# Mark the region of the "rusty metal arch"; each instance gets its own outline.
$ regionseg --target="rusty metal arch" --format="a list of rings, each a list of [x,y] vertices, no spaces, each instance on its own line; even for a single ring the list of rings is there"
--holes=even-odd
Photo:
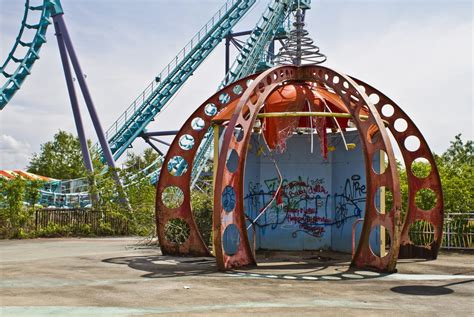
[[[219,155],[217,171],[215,175],[213,224],[214,242],[214,248],[218,269],[223,270],[241,266],[256,264],[256,261],[249,245],[243,209],[243,182],[246,154],[253,126],[256,120],[256,116],[266,98],[283,82],[296,78],[296,66],[283,66],[270,69],[259,75],[246,90],[238,103],[225,131]],[[227,230],[231,230],[232,227],[237,234],[238,244],[235,254],[227,254],[224,249],[223,238]],[[234,192],[235,204],[225,211],[222,201],[222,196],[225,190]],[[233,173],[227,169],[226,162],[229,151],[237,153],[238,166]],[[237,126],[242,130],[239,134],[234,133]]]
[[[364,87],[367,95],[377,95],[379,101],[375,105],[381,115],[382,119],[388,123],[388,128],[396,141],[403,157],[405,167],[407,172],[408,194],[408,201],[404,224],[401,236],[401,243],[399,257],[404,258],[418,257],[430,259],[436,259],[442,240],[443,234],[444,206],[440,176],[432,153],[425,139],[417,127],[407,114],[392,100],[375,88],[358,79],[353,78],[358,84]],[[430,222],[434,228],[434,238],[430,245],[423,246],[414,244],[409,237],[410,226],[415,222],[420,220]],[[436,203],[431,210],[424,211],[416,206],[415,198],[418,191],[425,188],[430,189],[436,194]],[[427,160],[431,166],[430,174],[423,178],[419,178],[413,173],[411,168],[413,163],[417,158],[423,158]],[[420,141],[419,148],[414,151],[409,151],[406,146],[405,141],[412,136],[416,137]],[[398,131],[395,126],[395,122],[400,119],[405,121],[407,125],[403,131]],[[393,108],[393,113],[383,114],[382,107]]]
[[[289,82],[309,82],[340,96],[350,113],[357,128],[364,151],[367,180],[367,192],[365,216],[360,240],[352,261],[352,266],[373,268],[383,271],[394,271],[401,246],[401,256],[420,256],[428,258],[436,258],[442,236],[443,204],[440,179],[433,157],[425,140],[410,118],[391,100],[379,91],[359,80],[320,66],[283,66],[273,68],[259,75],[252,75],[229,86],[218,92],[201,105],[186,122],[174,140],[164,162],[162,172],[157,188],[156,210],[158,234],[163,254],[198,255],[211,255],[197,228],[191,211],[190,192],[191,168],[181,175],[175,175],[166,168],[173,156],[179,156],[192,166],[198,147],[211,123],[212,118],[216,113],[206,114],[206,106],[213,103],[220,111],[233,102],[238,102],[234,113],[226,128],[219,156],[219,162],[215,177],[213,222],[214,244],[218,267],[222,270],[256,263],[248,241],[243,204],[243,185],[246,155],[251,132],[258,113],[268,96],[282,85]],[[386,128],[390,130],[400,148],[406,165],[409,185],[409,197],[407,214],[405,224],[401,216],[402,207],[399,181],[394,154]],[[435,239],[430,246],[416,246],[409,240],[409,227],[417,220],[429,221],[435,228]],[[389,253],[382,257],[375,255],[370,248],[369,241],[370,232],[376,225],[385,226],[391,239],[391,247]],[[189,238],[183,244],[177,245],[167,240],[165,236],[165,225],[172,217],[184,220],[190,228]],[[436,194],[436,204],[430,211],[423,211],[416,206],[415,193],[422,188],[431,188]],[[391,210],[386,214],[378,213],[374,199],[380,187],[388,188],[393,193],[393,202]],[[175,208],[168,208],[160,197],[169,186],[177,186],[183,193],[183,203]],[[418,156],[428,160],[431,166],[431,173],[422,180],[411,173],[411,165]],[[239,243],[233,254],[227,254],[223,244],[223,238],[231,225],[237,234]],[[388,165],[385,171],[375,171],[372,167],[372,160],[379,151],[384,151],[388,158]],[[406,147],[405,140],[410,136],[416,136],[420,143],[419,148],[410,152]],[[232,191],[235,197],[230,209],[223,206],[223,195],[227,189]],[[231,152],[238,157],[238,168],[229,171],[225,163]],[[189,148],[180,148],[180,139],[186,135],[193,139],[195,144]],[[397,131],[395,122],[399,119],[406,120],[407,128],[402,131]],[[192,129],[192,121],[200,117],[205,124],[198,130]],[[389,115],[383,113],[382,109],[387,104],[393,107],[393,113]],[[369,113],[368,117],[358,115],[362,110]],[[375,102],[369,99],[375,96]],[[254,79],[250,86],[250,79]]]
[[[359,132],[365,155],[365,160],[367,179],[367,199],[364,223],[358,247],[351,264],[358,267],[370,267],[386,271],[394,271],[399,250],[401,229],[401,200],[400,187],[394,154],[383,122],[377,110],[363,91],[351,78],[327,68],[319,66],[282,66],[270,69],[259,75],[242,96],[227,127],[219,155],[219,161],[214,192],[214,246],[219,269],[223,270],[256,263],[248,242],[243,209],[243,182],[246,153],[251,132],[258,113],[268,95],[285,82],[294,81],[312,82],[334,92],[341,97],[349,111]],[[384,226],[388,230],[392,243],[389,253],[383,257],[376,256],[370,248],[369,237],[371,230],[378,225]],[[390,189],[393,194],[393,205],[391,210],[386,214],[379,213],[376,208],[374,198],[378,189],[383,186]],[[385,151],[388,157],[389,164],[385,172],[378,174],[372,169],[372,158],[381,150]],[[237,234],[238,246],[233,254],[227,254],[223,246],[223,237],[231,227]],[[226,167],[226,161],[229,151],[235,151],[238,158],[238,168],[230,172]],[[224,208],[222,198],[226,191],[234,192],[235,201],[230,207]],[[368,118],[358,117],[363,106],[370,113]],[[243,137],[234,135],[235,126],[240,126],[243,131]],[[378,130],[379,137],[373,138],[369,130]]]
[[[226,107],[234,101],[240,98],[243,92],[247,87],[247,82],[255,78],[258,75],[251,75],[232,84],[217,92],[203,103],[187,120],[183,125],[171,144],[163,163],[157,187],[156,196],[156,216],[157,232],[161,250],[163,254],[172,254],[202,256],[211,256],[211,253],[204,242],[195,222],[192,212],[190,187],[192,167],[199,147],[207,132],[211,124],[212,119],[218,112]],[[179,244],[169,241],[166,237],[165,230],[165,225],[172,219],[179,219],[186,222],[189,227],[189,238],[181,244]],[[171,208],[165,204],[162,198],[163,194],[167,188],[174,188],[178,188],[182,192],[183,200],[180,206]],[[187,165],[187,170],[180,175],[173,174],[168,168],[169,161],[176,157],[180,157],[186,161]],[[195,141],[191,148],[187,149],[180,146],[180,140],[185,135],[189,136]],[[200,129],[193,128],[193,120],[200,120]],[[211,112],[208,105],[214,105],[217,110]]]

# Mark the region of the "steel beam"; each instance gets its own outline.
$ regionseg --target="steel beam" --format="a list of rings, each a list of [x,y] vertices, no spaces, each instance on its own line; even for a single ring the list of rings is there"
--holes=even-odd
[[[101,146],[106,160],[109,167],[114,168],[116,167],[109,145],[106,138],[90,93],[82,70],[70,37],[62,14],[57,14],[54,18],[58,26],[63,39],[72,64],[87,107]]]
[[[88,171],[92,173],[94,171],[90,154],[87,143],[87,140],[85,135],[83,123],[78,103],[77,96],[74,86],[69,62],[64,41],[62,34],[61,29],[58,24],[57,19],[58,15],[53,16],[53,21],[60,54],[65,78],[75,123],[81,147],[84,163]]]
[[[148,132],[144,132],[140,135],[143,137],[143,136],[147,137],[156,136],[170,136],[175,135],[179,133],[179,130],[168,130],[170,131],[166,131]]]

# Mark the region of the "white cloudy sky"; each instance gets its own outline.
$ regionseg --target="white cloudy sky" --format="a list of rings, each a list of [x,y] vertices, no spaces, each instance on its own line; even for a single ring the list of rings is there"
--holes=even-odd
[[[473,139],[473,6],[471,0],[400,0],[396,1],[370,0],[313,0],[313,8],[308,12],[307,19],[310,34],[328,57],[326,65],[359,78],[375,86],[392,98],[414,119],[434,151],[439,153],[445,150],[455,135],[462,132],[464,139]],[[104,127],[108,127],[184,45],[225,1],[218,0],[62,0],[68,26]],[[52,26],[48,33],[48,42],[41,51],[41,57],[21,90],[0,114],[0,169],[25,168],[32,152],[38,152],[41,144],[51,139],[58,130],[75,131],[54,33]],[[148,129],[153,130],[178,129],[190,113],[215,90],[224,74],[224,48],[221,44],[187,83],[172,103]],[[23,9],[23,0],[0,0],[0,61],[4,60],[16,36]],[[257,0],[257,5],[233,31],[248,30],[256,21],[269,1]],[[97,140],[83,106],[83,111],[88,137]],[[134,144],[134,150],[141,151],[145,146],[144,141],[138,140]]]

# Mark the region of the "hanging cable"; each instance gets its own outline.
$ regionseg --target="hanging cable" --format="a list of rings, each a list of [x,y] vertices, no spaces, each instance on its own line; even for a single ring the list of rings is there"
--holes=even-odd
[[[281,172],[275,159],[273,156],[271,151],[264,137],[263,136],[263,140],[267,150],[269,154],[268,157],[263,151],[263,155],[271,160],[274,165],[278,175],[279,180],[279,184],[275,193],[272,197],[272,199],[268,202],[257,216],[257,217],[250,221],[251,223],[247,228],[248,231],[252,226],[254,226],[258,219],[265,213],[281,192],[283,182],[283,178]],[[260,135],[259,137],[259,142],[260,140]],[[250,220],[249,216],[248,219]]]
[[[345,148],[347,151],[349,150],[347,144],[347,143],[339,123],[335,117],[332,117],[332,118],[337,126],[339,131],[340,131],[341,137],[343,141]],[[325,107],[330,113],[333,113],[329,106],[327,104],[324,98],[318,93],[316,89],[313,90],[313,91],[317,96],[320,100],[322,100]]]

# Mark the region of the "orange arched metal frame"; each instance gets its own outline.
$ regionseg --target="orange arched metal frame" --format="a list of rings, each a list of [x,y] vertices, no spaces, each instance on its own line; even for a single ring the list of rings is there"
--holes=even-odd
[[[387,124],[388,128],[400,149],[407,172],[408,198],[406,214],[400,242],[401,244],[399,258],[411,258],[416,257],[430,259],[436,259],[442,241],[443,235],[442,231],[444,218],[442,187],[438,170],[432,153],[424,137],[411,119],[398,105],[385,95],[373,87],[357,79],[353,78],[357,83],[364,88],[367,95],[375,95],[379,98],[379,102],[375,105],[381,116]],[[425,221],[431,223],[434,229],[434,239],[429,245],[425,246],[416,245],[409,239],[409,232],[411,225],[418,221]],[[428,210],[420,209],[416,204],[415,198],[417,193],[424,189],[429,189],[434,193],[436,202],[432,209]],[[412,166],[415,160],[420,158],[426,160],[430,166],[430,173],[425,177],[418,177],[413,173]],[[406,145],[406,141],[409,137],[413,138],[419,142],[418,148],[409,150]],[[395,128],[396,122],[400,122],[402,126],[406,124],[406,128]],[[383,111],[382,108],[387,108],[387,111]]]
[[[399,253],[403,256],[418,256],[435,259],[442,239],[443,209],[441,186],[435,163],[428,146],[420,132],[404,112],[393,102],[374,88],[358,80],[325,67],[311,66],[280,66],[241,80],[226,87],[214,95],[201,105],[186,122],[173,142],[166,157],[157,188],[156,217],[161,250],[166,254],[205,255],[210,254],[198,231],[191,211],[190,194],[191,168],[180,175],[175,175],[167,167],[169,162],[179,157],[191,166],[199,145],[211,123],[212,117],[216,112],[231,104],[238,103],[225,131],[219,154],[218,168],[215,174],[213,225],[214,250],[218,268],[224,270],[256,263],[248,241],[243,204],[244,174],[246,155],[250,138],[257,116],[269,95],[284,84],[297,82],[308,83],[336,94],[342,99],[352,117],[360,136],[365,158],[367,194],[364,222],[358,246],[352,260],[352,265],[361,268],[372,268],[382,271],[394,272]],[[408,207],[404,221],[399,179],[394,153],[387,129],[392,133],[399,146],[407,169],[409,186]],[[410,241],[408,233],[411,225],[420,219],[432,223],[435,229],[435,238],[430,246],[416,246]],[[173,218],[183,219],[190,228],[189,238],[183,244],[176,245],[165,238],[165,224]],[[376,256],[369,246],[370,232],[377,226],[383,226],[390,237],[391,247],[385,256]],[[420,210],[415,204],[415,196],[418,191],[425,188],[432,190],[437,198],[436,205],[429,211]],[[374,197],[382,187],[391,191],[393,200],[391,208],[386,214],[378,212]],[[426,158],[431,166],[431,173],[424,179],[417,178],[411,171],[411,166],[416,158]],[[162,199],[165,189],[175,186],[184,198],[180,206],[169,208]],[[389,163],[384,171],[377,171],[372,168],[372,160],[383,150]],[[224,248],[223,239],[230,233],[238,247],[230,253]],[[405,145],[408,136],[419,139],[418,149],[409,151]],[[192,148],[182,148],[179,141],[185,136],[194,140]],[[230,156],[238,159],[237,168],[228,168],[227,161]],[[396,120],[405,120],[407,128],[402,131],[396,129]],[[199,117],[204,123],[198,131],[192,124]],[[392,113],[383,115],[382,107],[392,107]],[[229,201],[226,197],[230,193],[236,198]],[[209,105],[215,107],[215,111],[209,111]]]
[[[166,155],[157,185],[156,206],[157,231],[161,249],[164,254],[176,254],[200,256],[209,256],[212,255],[204,242],[194,219],[191,208],[191,194],[190,187],[193,162],[198,150],[198,148],[211,125],[212,118],[220,111],[227,106],[238,101],[247,87],[247,82],[253,80],[257,75],[253,75],[227,86],[218,92],[205,101],[188,119],[183,125],[173,141]],[[189,228],[189,238],[181,244],[177,244],[170,241],[165,237],[165,226],[172,219],[179,219],[186,222]],[[177,189],[171,192],[183,200],[179,206],[170,206],[166,204],[163,199],[163,195],[166,194],[167,189]],[[168,168],[173,160],[180,159],[187,168],[179,173],[174,173]],[[188,139],[192,138],[194,145],[190,148],[180,146],[180,140],[187,137]]]

